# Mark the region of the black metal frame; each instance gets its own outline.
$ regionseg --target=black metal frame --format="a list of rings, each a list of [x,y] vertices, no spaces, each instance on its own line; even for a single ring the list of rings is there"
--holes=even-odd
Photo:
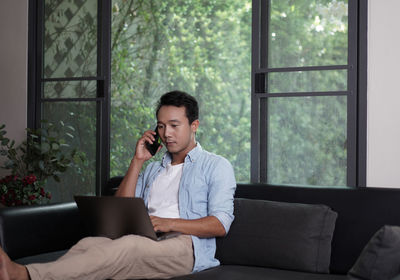
[[[28,128],[39,128],[42,115],[42,102],[81,102],[85,101],[96,102],[96,194],[100,195],[104,192],[106,184],[109,178],[110,120],[110,91],[111,75],[110,71],[111,59],[110,49],[111,41],[111,0],[98,0],[98,5],[97,66],[98,64],[96,77],[49,78],[42,78],[43,46],[42,44],[44,32],[43,20],[44,8],[44,0],[29,0],[28,61]],[[43,98],[42,93],[42,85],[44,82],[59,81],[89,81],[87,80],[97,81],[97,96],[94,98]]]
[[[347,133],[348,137],[347,186],[366,187],[366,162],[367,96],[366,84],[367,80],[367,0],[349,0],[348,61],[347,65],[300,67],[276,68],[268,68],[268,58],[267,51],[269,39],[270,0],[253,0],[252,47],[252,85],[251,102],[252,106],[251,125],[251,182],[267,183],[267,141],[268,137],[267,106],[268,98],[275,97],[314,96],[336,96],[343,95],[348,96],[348,106],[347,110],[348,122]],[[267,93],[265,78],[268,73],[275,72],[284,72],[324,70],[339,70],[348,69],[348,87],[347,91],[279,93]]]

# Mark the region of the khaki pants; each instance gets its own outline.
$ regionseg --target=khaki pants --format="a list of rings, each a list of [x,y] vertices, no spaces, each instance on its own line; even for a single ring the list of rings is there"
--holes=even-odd
[[[31,264],[26,266],[32,280],[41,279],[55,279],[59,280],[74,279],[137,279],[168,278],[181,275],[188,274],[192,271],[194,262],[192,242],[190,236],[186,235],[182,235],[161,241],[154,241],[145,237],[134,235],[129,235],[113,240],[102,237],[91,237],[85,238],[80,241],[67,252],[64,256],[53,262],[42,264]]]

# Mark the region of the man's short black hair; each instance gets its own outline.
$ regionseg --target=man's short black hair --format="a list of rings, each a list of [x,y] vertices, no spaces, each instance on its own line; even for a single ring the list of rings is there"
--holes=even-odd
[[[159,111],[162,106],[173,106],[180,107],[184,106],[186,110],[186,115],[189,121],[189,124],[198,119],[199,112],[198,103],[196,99],[192,96],[185,92],[176,90],[174,91],[168,92],[161,96],[157,106],[156,115],[157,117]]]

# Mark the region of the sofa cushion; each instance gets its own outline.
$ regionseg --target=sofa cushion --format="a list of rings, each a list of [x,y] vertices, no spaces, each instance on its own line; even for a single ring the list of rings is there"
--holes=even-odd
[[[391,226],[385,225],[379,230],[378,230],[367,244],[355,264],[349,272],[349,278],[352,279],[379,280],[387,280],[392,278],[400,273],[400,226]]]
[[[329,269],[331,250],[331,243],[337,214],[325,205],[317,205],[245,199],[235,199],[235,219],[227,236],[218,240],[216,256],[222,264],[229,264],[259,266],[265,267],[296,270],[310,272],[328,273]]]

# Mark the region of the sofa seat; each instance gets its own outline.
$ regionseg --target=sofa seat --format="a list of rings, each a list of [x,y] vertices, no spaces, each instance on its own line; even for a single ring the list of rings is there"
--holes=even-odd
[[[67,252],[69,250],[59,250],[61,251],[56,251],[47,253],[39,254],[40,255],[29,256],[13,260],[17,263],[24,265],[35,263],[45,263],[57,260],[59,258]]]
[[[207,280],[211,279],[218,280],[226,280],[224,279],[235,280],[249,279],[254,280],[288,280],[286,279],[295,280],[343,280],[347,279],[345,275],[322,274],[310,273],[295,271],[285,270],[251,266],[231,265],[224,265],[197,273],[173,278],[170,280]],[[32,263],[44,263],[53,261],[60,257],[68,251],[66,250],[31,256],[14,260],[18,263],[24,265]]]
[[[172,278],[175,280],[191,280],[189,279],[198,280],[206,280],[210,279],[217,280],[241,280],[245,279],[258,280],[329,280],[343,280],[347,279],[347,275],[320,274],[286,270],[268,268],[251,266],[229,265],[223,265],[218,267],[203,271],[195,274]]]

